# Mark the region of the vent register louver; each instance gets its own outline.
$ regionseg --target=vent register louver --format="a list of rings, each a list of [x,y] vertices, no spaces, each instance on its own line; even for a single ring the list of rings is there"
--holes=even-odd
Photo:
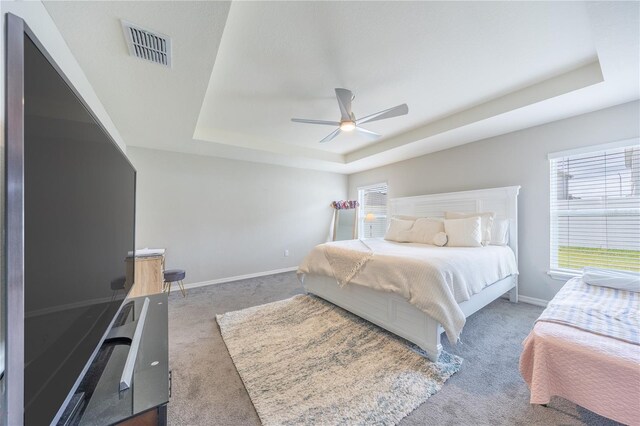
[[[171,67],[171,40],[168,36],[146,29],[123,20],[122,22],[125,38],[127,42],[130,54],[133,56],[159,64],[167,67]]]

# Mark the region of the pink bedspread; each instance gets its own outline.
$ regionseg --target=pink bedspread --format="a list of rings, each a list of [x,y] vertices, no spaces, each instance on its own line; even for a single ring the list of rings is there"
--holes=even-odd
[[[538,322],[523,343],[524,349],[520,358],[520,372],[531,389],[531,404],[547,404],[552,396],[560,396],[594,412],[619,422],[631,425],[640,425],[640,346],[580,330],[569,326],[546,322]]]

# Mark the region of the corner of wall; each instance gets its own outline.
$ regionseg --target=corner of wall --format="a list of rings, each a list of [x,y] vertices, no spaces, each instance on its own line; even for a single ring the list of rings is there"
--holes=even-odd
[[[5,59],[5,35],[6,13],[11,13],[23,19],[45,47],[49,53],[96,115],[119,147],[126,153],[126,144],[94,90],[79,64],[72,53],[47,10],[42,1],[26,1],[2,0],[2,9],[0,39],[0,78],[3,82],[0,86],[0,93],[4,99]],[[1,146],[4,146],[4,101],[0,105],[0,129],[3,133],[0,137]]]

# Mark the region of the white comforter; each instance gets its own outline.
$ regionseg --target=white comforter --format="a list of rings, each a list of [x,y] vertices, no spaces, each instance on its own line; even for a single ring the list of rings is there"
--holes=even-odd
[[[377,290],[396,293],[440,323],[443,327],[450,341],[456,342],[465,323],[465,316],[457,304],[469,299],[489,285],[518,272],[514,254],[510,247],[490,246],[477,248],[457,247],[438,247],[429,245],[408,243],[397,243],[379,239],[370,239],[363,241],[355,240],[326,243],[316,246],[303,261],[297,271],[302,281],[305,274],[323,275],[338,278],[332,266],[335,262],[336,253],[351,251],[362,252],[360,258],[365,259],[355,273],[350,274],[346,283],[339,279],[344,285],[361,285]],[[355,259],[359,256],[353,252],[350,258]]]

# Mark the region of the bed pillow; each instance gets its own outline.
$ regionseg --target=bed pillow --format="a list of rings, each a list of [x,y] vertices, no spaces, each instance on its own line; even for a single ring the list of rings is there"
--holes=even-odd
[[[491,229],[491,239],[490,244],[493,245],[506,246],[509,242],[508,234],[509,228],[509,219],[494,219]]]
[[[439,233],[444,231],[444,223],[442,219],[434,218],[418,218],[411,229],[410,234],[410,242],[426,244],[433,244],[434,237]]]
[[[482,245],[488,245],[491,240],[491,230],[493,222],[495,218],[495,212],[471,213],[445,212],[445,219],[458,219],[474,217],[476,216],[481,218]]]
[[[462,219],[445,219],[444,221],[445,233],[447,234],[448,240],[447,246],[454,247],[482,247],[482,234],[481,219],[479,215]]]
[[[398,242],[409,242],[411,233],[410,231],[414,224],[414,220],[401,220],[403,219],[392,218],[388,229],[384,237],[385,240],[393,241]]]
[[[448,240],[447,234],[444,232],[439,232],[434,236],[433,241],[433,245],[435,245],[439,247],[443,247],[447,244]]]
[[[420,217],[415,216],[403,215],[395,215],[391,218],[394,219],[405,220],[414,221],[418,219]]]
[[[611,288],[621,290],[635,292],[640,292],[640,274],[637,272],[614,270],[592,267],[584,267],[583,270],[582,281],[588,285],[592,285]]]

